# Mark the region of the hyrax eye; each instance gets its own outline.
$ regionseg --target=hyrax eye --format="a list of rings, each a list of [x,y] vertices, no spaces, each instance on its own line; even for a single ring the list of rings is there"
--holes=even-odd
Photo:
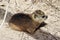
[[[45,16],[42,16],[43,19]]]
[[[42,16],[42,18],[47,18],[47,16]]]

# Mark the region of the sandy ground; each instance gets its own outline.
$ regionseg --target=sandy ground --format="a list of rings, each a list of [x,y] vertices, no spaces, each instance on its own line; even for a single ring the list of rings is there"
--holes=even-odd
[[[38,1],[30,0],[10,0],[8,4],[7,4],[8,0],[0,0],[0,25],[2,22],[3,18],[6,7],[6,5],[8,5],[9,4],[8,10],[8,14],[6,20],[4,24],[0,29],[0,40],[60,40],[60,0],[36,0]],[[38,9],[44,11],[42,12],[46,12],[45,13],[48,17],[48,19],[44,22],[48,24],[46,25],[38,30],[37,32],[36,30],[36,33],[32,35],[26,34],[26,33],[13,30],[9,27],[8,22],[12,15],[16,14],[17,13],[22,12],[31,14],[33,11],[38,10]]]

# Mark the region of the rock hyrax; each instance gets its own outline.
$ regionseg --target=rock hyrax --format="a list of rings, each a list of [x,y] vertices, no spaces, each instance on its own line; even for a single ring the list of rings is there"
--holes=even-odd
[[[44,14],[45,13],[40,10],[37,10],[31,14],[18,13],[12,16],[13,17],[9,20],[9,24],[11,28],[16,30],[21,31],[27,32],[32,34],[33,32],[34,34],[36,27],[37,29],[39,25],[47,19],[47,16]]]

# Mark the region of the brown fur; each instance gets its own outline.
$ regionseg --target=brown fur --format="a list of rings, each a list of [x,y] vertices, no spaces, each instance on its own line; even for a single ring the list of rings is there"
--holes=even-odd
[[[31,34],[35,32],[36,28],[38,28],[41,23],[48,17],[46,16],[45,16],[44,12],[43,12],[40,10],[35,10],[37,11],[33,12],[34,13],[30,15],[30,14],[19,13],[14,15],[13,15],[9,22],[10,27],[13,29],[20,31],[29,32]]]
[[[26,31],[30,33],[34,33],[34,32],[37,27],[38,25],[39,27],[39,23],[36,22],[31,19],[33,18],[28,17],[30,16],[22,13],[18,13],[18,14],[13,15],[9,22],[10,27],[13,29],[20,31]]]

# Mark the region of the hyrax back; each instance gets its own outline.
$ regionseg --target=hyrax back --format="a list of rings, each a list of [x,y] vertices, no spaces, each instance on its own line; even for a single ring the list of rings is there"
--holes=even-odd
[[[36,18],[40,17],[39,19],[39,21],[42,21],[43,22],[42,20],[45,18],[41,18],[41,16],[38,15],[36,16],[36,14],[38,14],[38,12],[36,14],[28,15],[29,14],[19,13],[12,16],[12,18],[10,19],[9,24],[11,28],[20,31],[28,32],[31,33],[31,34],[35,32],[36,28],[38,28],[41,23],[36,21]],[[39,16],[37,17],[37,16]],[[36,11],[35,11],[36,12]],[[43,15],[43,14],[42,14]],[[36,17],[35,16],[36,16]],[[41,18],[41,19],[40,19]]]

